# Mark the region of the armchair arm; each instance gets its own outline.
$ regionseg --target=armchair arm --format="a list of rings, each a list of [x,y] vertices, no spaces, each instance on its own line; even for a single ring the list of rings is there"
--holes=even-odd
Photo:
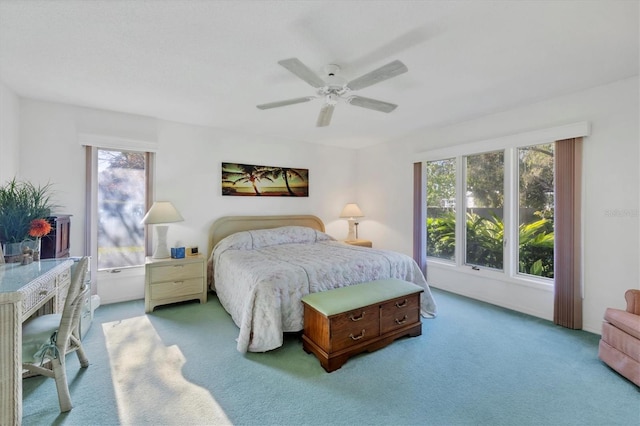
[[[636,289],[630,289],[625,292],[625,298],[627,305],[626,311],[636,315],[640,315],[640,290]]]

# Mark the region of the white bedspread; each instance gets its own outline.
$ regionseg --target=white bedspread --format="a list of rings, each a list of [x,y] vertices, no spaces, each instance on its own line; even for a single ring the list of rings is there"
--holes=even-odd
[[[310,228],[296,227],[285,227],[272,230],[246,231],[234,234],[224,239],[215,247],[210,260],[213,267],[213,287],[221,303],[240,329],[237,345],[238,352],[262,352],[280,347],[283,342],[283,332],[295,332],[303,330],[303,307],[300,299],[307,294],[383,278],[397,278],[412,282],[426,289],[421,296],[421,311],[424,316],[432,317],[436,316],[436,306],[426,280],[415,261],[408,256],[395,252],[348,245],[337,241],[328,235]]]

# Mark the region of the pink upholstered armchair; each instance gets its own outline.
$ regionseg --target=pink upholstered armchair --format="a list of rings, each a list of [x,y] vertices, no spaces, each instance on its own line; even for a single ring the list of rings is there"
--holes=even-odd
[[[626,311],[611,308],[607,308],[605,312],[601,339],[599,345],[599,358],[616,371],[640,387],[640,290],[632,289],[625,292],[625,297],[627,305]]]

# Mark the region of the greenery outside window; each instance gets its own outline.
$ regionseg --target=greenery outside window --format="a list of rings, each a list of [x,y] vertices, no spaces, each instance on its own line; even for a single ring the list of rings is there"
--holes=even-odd
[[[525,146],[508,146],[503,149],[466,155],[459,151],[455,157],[425,161],[427,213],[427,257],[432,260],[445,261],[461,266],[465,265],[477,269],[486,269],[508,274],[547,279],[554,279],[554,143]]]
[[[549,278],[554,278],[554,143],[524,147],[518,149],[519,190],[518,227],[518,273]]]
[[[427,222],[427,256],[451,261],[455,260],[456,237],[455,232],[456,219],[455,215],[456,209],[456,159],[444,159],[443,160],[431,161],[426,162]]]
[[[465,260],[466,264],[503,270],[504,247],[504,151],[498,151],[469,156],[466,157],[466,189],[465,193],[466,229]]]

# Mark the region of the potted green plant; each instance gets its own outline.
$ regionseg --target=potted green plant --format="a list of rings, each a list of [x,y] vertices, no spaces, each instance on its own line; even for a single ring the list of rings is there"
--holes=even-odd
[[[36,241],[29,237],[33,219],[43,219],[51,215],[52,209],[56,207],[51,200],[51,183],[43,186],[37,186],[31,183],[13,178],[0,188],[0,243],[2,244],[5,257],[10,257],[20,253],[26,241],[34,241],[29,248],[38,249],[35,245]]]

